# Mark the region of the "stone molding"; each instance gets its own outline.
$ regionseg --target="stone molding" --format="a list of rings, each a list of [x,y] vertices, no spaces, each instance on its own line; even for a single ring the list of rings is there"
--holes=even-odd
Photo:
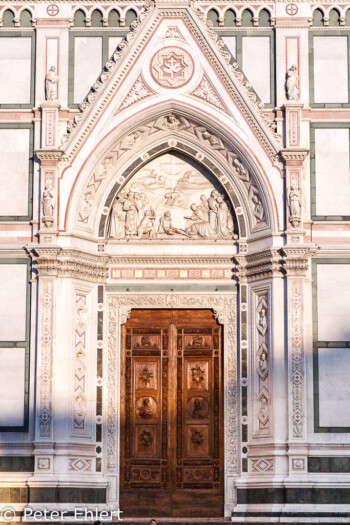
[[[316,252],[316,248],[312,246],[305,246],[296,247],[288,245],[279,249],[271,249],[251,254],[238,254],[233,257],[235,264],[235,275],[240,283],[257,281],[274,277],[279,277],[287,275],[305,276],[308,266],[309,258],[313,256]]]
[[[309,258],[313,256],[316,252],[316,247],[309,246],[305,246],[295,247],[286,245],[288,246],[283,247],[281,251],[283,255],[283,264],[284,270],[287,276],[305,276],[309,263]]]
[[[108,257],[110,265],[126,265],[130,264],[145,265],[172,265],[176,264],[177,266],[188,265],[194,266],[195,265],[226,265],[233,266],[233,257],[211,256],[204,256],[194,255],[193,257],[179,256],[165,256],[160,255],[152,256],[142,255],[138,256],[134,255],[128,256],[112,256]]]
[[[140,143],[141,139],[132,140],[136,133],[141,137],[144,143],[148,138],[160,139],[164,136],[164,142],[158,144],[159,154],[161,149],[167,152],[170,146],[181,152],[186,152],[188,156],[199,163],[206,157],[206,169],[216,178],[223,187],[237,212],[239,223],[243,216],[242,206],[248,211],[244,216],[246,229],[249,225],[251,233],[271,228],[272,219],[265,188],[262,186],[258,169],[249,157],[236,147],[224,136],[211,126],[203,127],[196,117],[183,116],[180,112],[176,111],[147,121],[116,139],[103,158],[89,174],[80,193],[75,214],[75,223],[77,227],[86,231],[92,231],[98,217],[99,209],[98,204],[107,188],[114,178],[119,185],[117,189],[115,185],[112,190],[115,195],[123,183],[130,180],[143,166],[138,164],[136,171],[131,172],[129,167],[134,165],[135,161],[140,158],[145,162],[152,158],[154,146],[148,147],[141,151],[137,147]],[[109,215],[111,211],[108,204],[111,198],[111,192],[105,202],[100,218],[104,215]],[[173,117],[177,121],[174,130],[167,122],[169,117]],[[122,169],[120,160],[126,153],[131,153]],[[224,174],[220,173],[219,166],[224,162]],[[188,149],[189,144],[195,144],[193,151]],[[116,176],[116,164],[119,169]],[[181,133],[181,140],[174,140],[179,138]],[[108,160],[108,169],[105,168]],[[198,149],[196,157],[194,152]],[[211,167],[207,166],[209,160]]]
[[[37,247],[30,252],[39,276],[71,277],[82,280],[90,281],[98,283],[105,282],[108,276],[107,258],[102,256],[96,256],[75,250],[65,250],[59,247]]]
[[[53,160],[58,161],[64,159],[64,151],[57,149],[48,149],[44,150],[40,149],[39,150],[35,150],[34,152],[37,158],[41,161]]]
[[[283,160],[285,162],[298,160],[299,161],[304,161],[308,155],[310,150],[298,148],[294,149],[290,148],[291,149],[281,149],[279,153]]]
[[[251,282],[280,276],[283,269],[283,259],[279,249],[272,249],[270,250],[265,250],[261,252],[250,254],[240,254],[233,257],[236,263],[236,267],[235,269],[237,278],[241,283],[246,282]]]
[[[112,477],[119,469],[119,449],[120,437],[118,424],[120,412],[119,398],[120,354],[121,325],[126,322],[133,308],[208,308],[214,310],[214,314],[218,320],[224,327],[224,398],[225,460],[225,487],[232,487],[229,495],[226,491],[226,505],[235,505],[235,498],[233,488],[233,480],[239,473],[239,426],[237,349],[236,302],[236,292],[211,294],[205,293],[187,294],[182,292],[160,293],[150,294],[146,292],[135,294],[113,292],[107,294],[107,367],[108,373],[106,398],[105,441],[104,449],[107,451],[105,460],[106,464],[106,470]]]
[[[231,257],[217,256],[194,256],[193,258],[184,256],[134,256],[93,255],[77,250],[68,250],[58,247],[37,247],[27,250],[33,260],[39,276],[71,277],[83,280],[99,283],[107,281],[109,274],[109,268],[114,265],[178,265],[224,265],[231,266],[235,277],[240,283],[257,281],[273,277],[280,277],[284,275],[305,276],[308,266],[308,261],[316,252],[316,248],[312,246],[304,246],[296,247],[288,245],[279,249],[272,249],[250,254],[236,254]]]

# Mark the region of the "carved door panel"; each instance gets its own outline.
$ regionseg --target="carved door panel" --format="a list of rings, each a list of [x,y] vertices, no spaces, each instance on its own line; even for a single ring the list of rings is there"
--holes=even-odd
[[[139,311],[132,311],[131,318],[123,328],[122,369],[121,467],[120,506],[125,516],[223,516],[223,470],[221,380],[221,330],[210,311]]]

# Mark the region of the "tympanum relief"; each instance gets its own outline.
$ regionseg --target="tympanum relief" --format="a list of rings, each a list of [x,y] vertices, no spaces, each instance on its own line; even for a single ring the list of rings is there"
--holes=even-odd
[[[231,241],[238,238],[234,231],[234,221],[231,206],[226,196],[217,184],[208,175],[204,175],[197,169],[175,155],[166,154],[159,158],[152,161],[144,168],[138,172],[115,198],[111,211],[109,233],[110,238],[120,240],[161,239],[202,239]]]

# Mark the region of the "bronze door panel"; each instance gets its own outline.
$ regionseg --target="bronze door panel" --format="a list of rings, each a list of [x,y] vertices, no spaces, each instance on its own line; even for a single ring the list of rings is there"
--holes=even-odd
[[[125,516],[223,516],[223,469],[221,379],[221,329],[210,311],[146,311],[136,310],[123,328],[122,362],[121,451],[120,507]],[[194,508],[193,501],[197,502]]]

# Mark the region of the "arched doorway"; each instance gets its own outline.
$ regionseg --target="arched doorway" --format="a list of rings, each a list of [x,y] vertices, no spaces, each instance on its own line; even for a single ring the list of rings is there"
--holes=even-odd
[[[167,309],[141,310],[131,310],[130,318],[123,327],[121,350],[121,391],[120,506],[125,516],[223,516],[224,496],[223,397],[222,388],[222,346],[221,327],[210,310],[185,310]]]

